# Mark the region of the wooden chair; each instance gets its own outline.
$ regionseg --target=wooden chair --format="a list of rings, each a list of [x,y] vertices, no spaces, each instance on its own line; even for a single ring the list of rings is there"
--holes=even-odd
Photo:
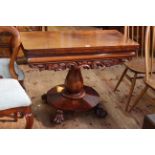
[[[24,74],[23,72],[18,66],[15,60],[16,60],[17,55],[19,50],[19,46],[18,46],[14,48],[11,48],[14,46],[11,44],[15,44],[14,42],[18,39],[16,38],[20,38],[20,36],[18,30],[14,27],[4,27],[0,26],[0,33],[3,33],[11,35],[10,40],[9,38],[9,42],[8,44],[10,49],[9,56],[10,57],[3,57],[5,58],[1,57],[0,60],[0,75],[4,78],[18,78],[18,80],[22,85],[23,83],[24,78]],[[11,70],[8,69],[11,68]]]
[[[140,44],[140,46],[139,50],[138,50],[135,58],[134,58],[130,61],[124,63],[125,67],[125,69],[122,74],[114,90],[115,91],[116,91],[124,77],[125,77],[131,82],[131,86],[129,91],[129,95],[127,101],[125,109],[127,112],[129,105],[129,104],[131,100],[132,95],[136,84],[136,80],[144,78],[145,74],[145,56],[144,51],[145,41],[145,35],[146,27],[144,26],[125,26],[124,29],[124,33],[125,37],[129,38],[136,41]],[[133,76],[129,75],[128,72],[129,71],[131,72]],[[155,69],[155,67],[153,71],[154,73]]]
[[[3,27],[1,25],[0,30],[0,32],[9,32],[11,35],[12,36],[10,42],[11,47],[12,51],[11,58],[9,59],[0,59],[0,68],[1,66],[0,75],[1,79],[0,80],[0,116],[8,116],[12,117],[17,121],[20,113],[21,114],[26,118],[26,127],[24,128],[32,128],[33,122],[33,118],[31,110],[31,101],[30,99],[23,88],[22,87],[17,80],[19,75],[16,71],[17,71],[17,69],[15,63],[16,57],[18,53],[20,45],[20,36],[18,30],[14,27],[9,26]],[[3,73],[9,73],[9,76],[7,76]]]
[[[139,101],[143,96],[148,89],[149,88],[153,89],[154,91],[155,89],[155,73],[154,75],[155,62],[154,58],[155,54],[154,51],[155,53],[155,27],[151,26],[153,27],[148,26],[146,32],[145,45],[146,43],[145,48],[145,66],[146,72],[145,76],[146,75],[144,80],[145,84],[145,86],[143,90],[141,92],[139,96],[138,96],[133,104],[129,110],[129,112],[137,105]]]

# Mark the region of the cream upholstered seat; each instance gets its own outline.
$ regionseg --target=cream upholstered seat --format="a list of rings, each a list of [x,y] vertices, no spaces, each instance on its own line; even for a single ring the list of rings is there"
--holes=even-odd
[[[31,101],[30,99],[23,88],[22,87],[17,80],[13,79],[0,79],[0,110],[4,110],[12,108],[20,107],[24,107],[29,106],[31,105]]]
[[[9,68],[10,59],[8,58],[0,58],[0,76],[2,76],[4,78],[12,78],[12,77],[10,73]],[[15,70],[18,76],[18,80],[20,81],[24,80],[24,74],[22,70],[20,69],[16,63],[16,61],[14,65],[15,69]]]
[[[21,116],[25,117],[26,121],[26,125],[25,128],[30,129],[28,128],[32,128],[33,124],[33,117],[31,109],[31,100],[23,88],[20,84],[16,79],[10,79],[12,78],[5,79],[1,78],[0,81],[0,116],[8,116],[12,117],[17,121],[19,116],[18,115],[19,112],[21,115]]]

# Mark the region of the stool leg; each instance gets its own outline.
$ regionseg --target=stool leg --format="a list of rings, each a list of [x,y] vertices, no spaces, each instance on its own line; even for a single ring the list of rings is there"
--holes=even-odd
[[[117,83],[115,88],[114,89],[115,92],[123,79],[128,70],[128,68],[126,67],[121,76],[118,82]]]
[[[129,110],[129,112],[131,112],[133,108],[137,105],[140,100],[148,89],[149,87],[146,85],[145,87],[141,92],[139,96],[138,96],[133,104]]]
[[[132,94],[136,83],[137,73],[135,73],[134,77],[131,82],[131,86],[128,99],[127,102],[125,109],[126,112],[128,109],[129,104],[131,100]]]

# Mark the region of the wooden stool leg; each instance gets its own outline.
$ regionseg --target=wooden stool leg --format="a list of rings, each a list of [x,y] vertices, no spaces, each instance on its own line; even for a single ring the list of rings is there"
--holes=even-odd
[[[138,103],[145,93],[149,87],[148,88],[147,84],[140,94],[136,99],[135,101],[129,110],[130,113],[132,110]]]
[[[121,82],[128,70],[128,68],[125,68],[125,69],[120,78],[115,88],[114,87],[114,91],[116,91]]]
[[[33,125],[33,116],[31,110],[31,109],[32,108],[28,107],[25,112],[26,124],[25,129],[31,129]]]
[[[135,73],[133,80],[132,78],[131,86],[128,99],[127,102],[125,109],[126,112],[128,109],[129,104],[131,100],[132,94],[134,90],[135,85],[136,83],[137,73]]]

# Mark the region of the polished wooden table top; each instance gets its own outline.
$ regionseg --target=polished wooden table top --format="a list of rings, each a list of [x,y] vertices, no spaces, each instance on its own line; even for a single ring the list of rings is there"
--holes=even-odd
[[[67,30],[63,31],[59,31],[41,32],[22,32],[20,33],[22,42],[22,47],[25,52],[26,57],[27,55],[28,62],[35,62],[58,61],[62,61],[66,60],[67,61],[85,59],[98,59],[113,57],[127,57],[132,56],[136,53],[134,53],[138,47],[138,44],[130,39],[126,40],[126,39],[123,34],[116,30]]]

